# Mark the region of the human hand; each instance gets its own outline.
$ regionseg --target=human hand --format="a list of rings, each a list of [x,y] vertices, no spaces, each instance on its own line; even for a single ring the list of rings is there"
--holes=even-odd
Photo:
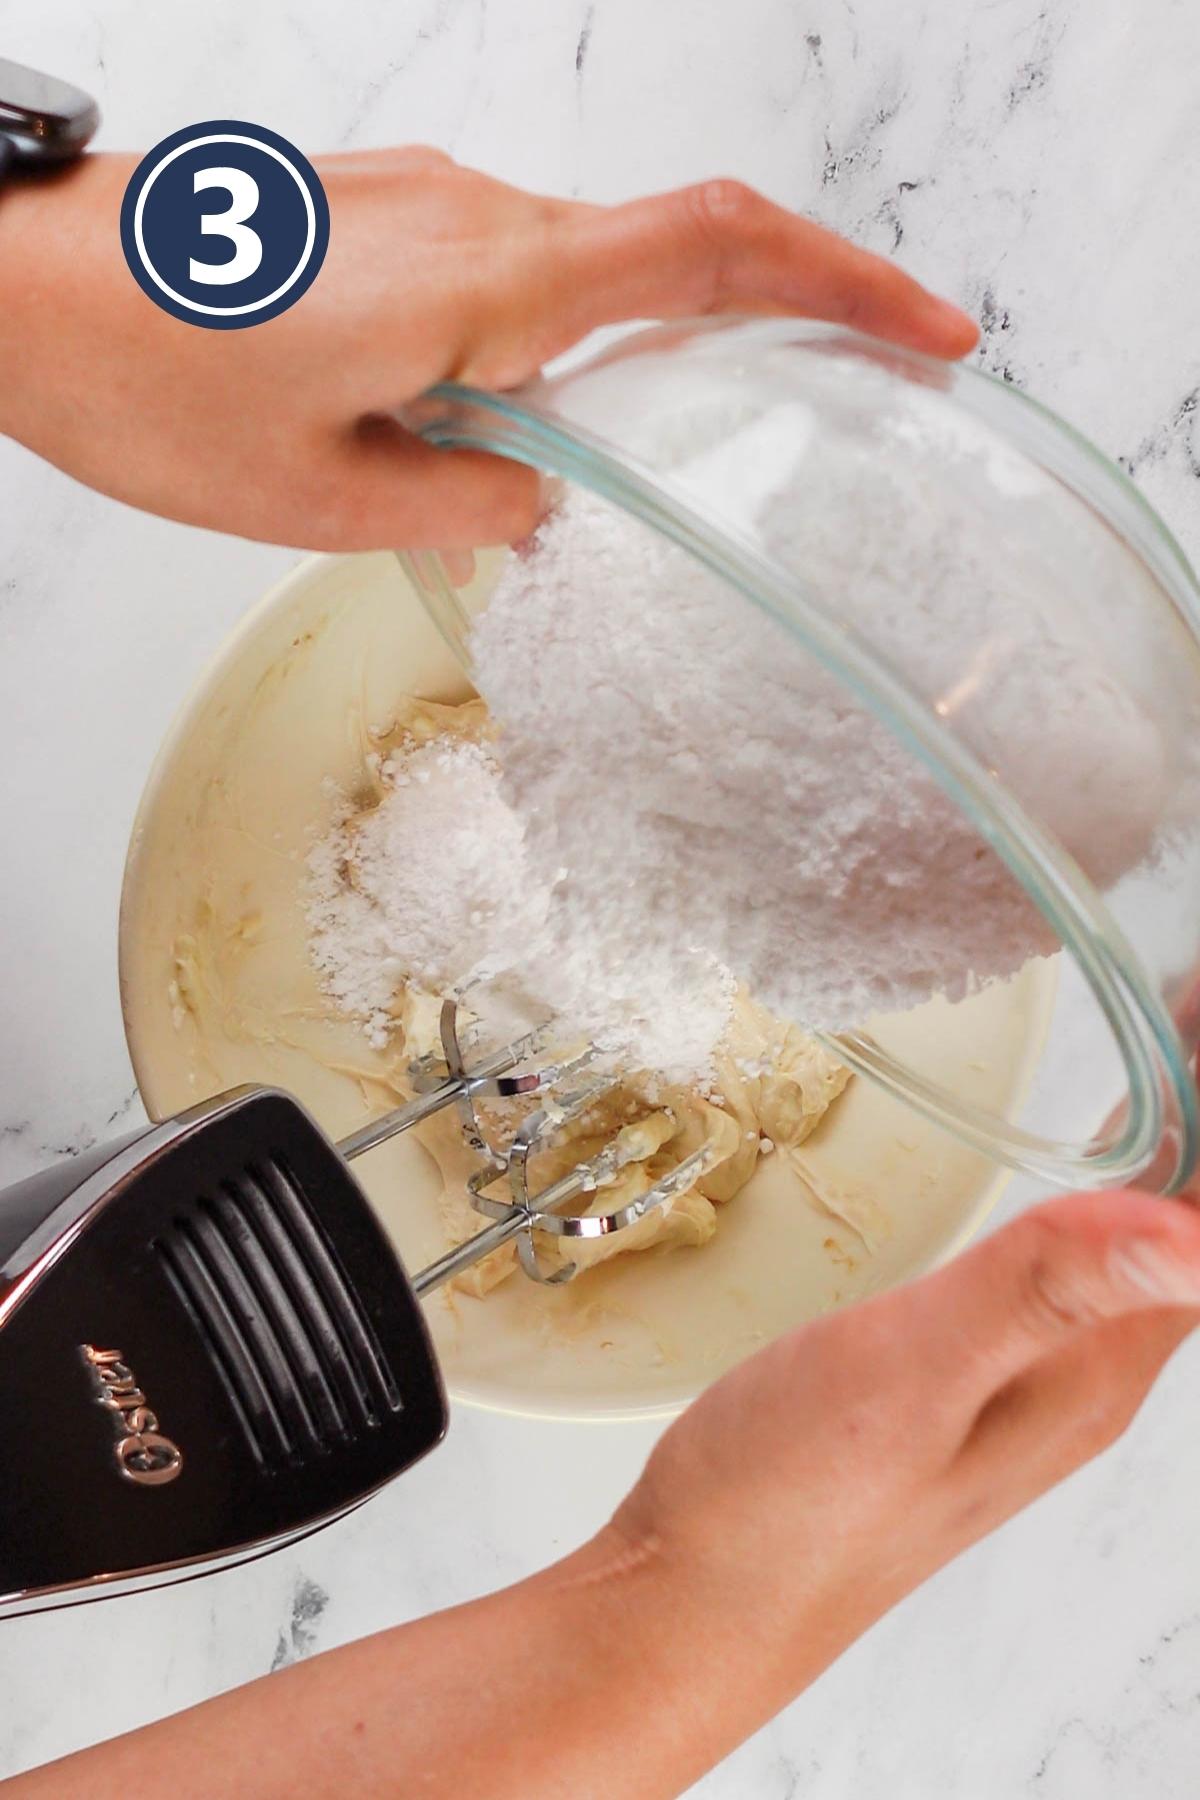
[[[659,1610],[718,1663],[721,1679],[711,1691],[701,1681],[690,1721],[698,1769],[715,1760],[789,1700],[880,1615],[940,1566],[1112,1442],[1127,1425],[1172,1351],[1200,1320],[1200,1212],[1187,1203],[1120,1192],[1063,1197],[1036,1208],[926,1278],[809,1325],[762,1351],[718,1382],[664,1435],[637,1487],[616,1516],[607,1553],[614,1568],[638,1568],[659,1590]]]
[[[456,165],[438,151],[414,148],[335,156],[318,163],[331,211],[330,251],[313,288],[286,314],[243,331],[208,331],[176,320],[145,297],[125,267],[118,233],[122,195],[137,158],[93,155],[52,182],[12,186],[0,202],[0,301],[8,327],[0,355],[0,429],[95,488],[150,511],[249,537],[325,549],[475,545],[516,539],[537,523],[540,493],[535,473],[492,456],[432,450],[387,416],[439,379],[462,379],[491,389],[514,386],[595,327],[629,318],[690,316],[722,311],[795,313],[846,323],[944,358],[965,354],[978,335],[970,320],[894,267],[732,182],[715,182],[611,208],[533,196]]]

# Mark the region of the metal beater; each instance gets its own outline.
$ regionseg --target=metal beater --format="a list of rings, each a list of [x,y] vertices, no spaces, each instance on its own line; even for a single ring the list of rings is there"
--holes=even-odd
[[[458,1111],[466,1144],[480,1156],[480,1165],[466,1183],[473,1208],[493,1222],[411,1278],[417,1296],[428,1294],[515,1238],[520,1266],[530,1279],[552,1286],[571,1279],[578,1265],[567,1261],[548,1273],[539,1263],[534,1232],[591,1240],[622,1231],[687,1190],[715,1159],[711,1146],[701,1146],[634,1200],[611,1212],[575,1214],[561,1210],[580,1197],[600,1190],[642,1154],[633,1135],[619,1132],[607,1146],[544,1188],[530,1191],[530,1164],[552,1137],[618,1083],[615,1074],[585,1073],[598,1054],[592,1049],[527,1070],[524,1065],[545,1048],[545,1031],[533,1031],[481,1059],[473,1069],[467,1066],[455,1000],[444,1001],[439,1020],[442,1060],[431,1054],[414,1061],[410,1073],[418,1096],[338,1142],[337,1149],[347,1162],[415,1127],[452,1104]],[[486,1098],[512,1099],[536,1094],[546,1095],[546,1102],[527,1115],[507,1143],[499,1142],[482,1121],[477,1103]],[[502,1201],[486,1191],[506,1179],[510,1198]]]

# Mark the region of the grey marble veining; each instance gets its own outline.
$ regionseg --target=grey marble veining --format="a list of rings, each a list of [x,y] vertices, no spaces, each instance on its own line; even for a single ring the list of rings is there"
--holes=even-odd
[[[196,118],[243,116],[269,124],[310,149],[427,140],[514,182],[603,201],[720,172],[741,177],[883,252],[975,311],[984,367],[1057,405],[1130,471],[1194,555],[1200,554],[1200,236],[1193,227],[1200,169],[1195,92],[1200,12],[1186,0],[841,0],[382,0],[338,8],[318,0],[180,8],[67,0],[42,9],[0,0],[4,54],[74,76],[102,95],[105,145],[141,147]],[[697,1790],[708,1800],[926,1800],[935,1793],[963,1800],[1193,1800],[1200,1763],[1200,1551],[1193,1522],[1200,1444],[1194,1425],[1200,1353],[1182,1353],[1126,1441],[884,1619],[820,1684]],[[0,446],[0,826],[5,879],[0,897],[0,1182],[121,1128],[138,1106],[120,1033],[114,929],[124,847],[142,781],[176,703],[230,626],[291,557],[145,518],[88,494],[11,446]],[[593,1529],[634,1475],[653,1437],[649,1429],[539,1426],[463,1412],[440,1454],[336,1529],[250,1568],[117,1604],[12,1623],[0,1632],[0,1771],[11,1771],[394,1621],[516,1578]]]

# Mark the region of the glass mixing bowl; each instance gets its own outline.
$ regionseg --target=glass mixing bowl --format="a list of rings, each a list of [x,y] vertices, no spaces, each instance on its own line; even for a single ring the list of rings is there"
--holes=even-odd
[[[434,445],[490,451],[583,486],[663,535],[728,584],[731,604],[759,607],[904,746],[916,774],[927,770],[1036,905],[1061,953],[1058,997],[1031,1094],[1004,1114],[972,1104],[925,1059],[886,1048],[870,1025],[831,1040],[851,1067],[1001,1163],[1062,1185],[1110,1185],[1134,1179],[1170,1192],[1188,1180],[1197,1160],[1197,1104],[1189,1065],[1200,1025],[1200,600],[1195,577],[1171,534],[1120,471],[1052,413],[992,378],[819,324],[738,320],[651,327],[517,391],[499,395],[446,383],[403,412],[404,422]],[[1063,723],[1045,703],[1047,664],[1031,670],[1029,648],[989,616],[930,672],[897,618],[872,614],[864,559],[880,557],[878,525],[902,471],[969,595],[980,574],[1037,590],[1046,645],[1068,679],[1078,657],[1113,696],[1112,717],[1089,750],[1093,785],[1131,777],[1114,735],[1136,717],[1153,737],[1140,796],[1152,825],[1136,855],[1119,858],[1085,826],[1088,813],[1064,812],[1061,784],[1044,779]],[[704,456],[769,417],[788,431],[796,522],[828,503],[831,479],[852,485],[864,524],[859,562],[851,532],[835,578],[805,555],[806,531],[766,540],[745,482],[698,479]],[[471,623],[491,593],[505,552],[403,553],[401,559],[444,637],[469,671]],[[997,732],[996,719],[1016,714],[1020,727]]]

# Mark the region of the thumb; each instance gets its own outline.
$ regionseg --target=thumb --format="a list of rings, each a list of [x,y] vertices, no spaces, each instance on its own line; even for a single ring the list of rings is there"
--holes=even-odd
[[[909,1343],[918,1356],[924,1354],[941,1383],[959,1389],[968,1406],[1078,1334],[1104,1321],[1147,1310],[1200,1307],[1200,1211],[1189,1202],[1122,1190],[1058,1197],[1034,1208],[910,1290],[920,1300],[912,1309]]]

